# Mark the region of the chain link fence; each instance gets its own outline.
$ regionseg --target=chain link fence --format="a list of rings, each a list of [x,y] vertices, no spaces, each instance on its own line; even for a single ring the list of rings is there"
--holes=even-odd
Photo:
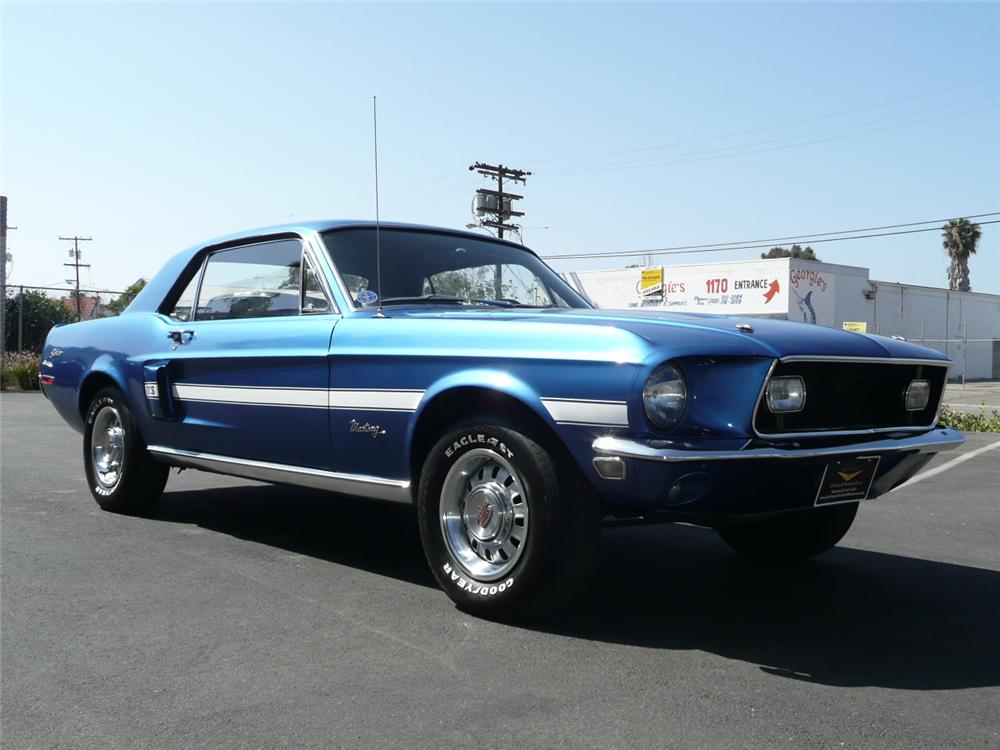
[[[8,285],[3,303],[4,311],[3,341],[5,353],[39,353],[49,330],[55,325],[112,316],[120,313],[132,299],[132,293],[123,290],[87,289],[76,290],[59,287],[31,285]]]

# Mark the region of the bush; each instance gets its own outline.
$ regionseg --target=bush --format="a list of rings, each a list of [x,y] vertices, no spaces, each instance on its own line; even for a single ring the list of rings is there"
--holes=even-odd
[[[993,409],[988,416],[984,405],[978,414],[956,411],[946,406],[941,409],[939,420],[939,425],[952,428],[964,432],[1000,432],[1000,411]]]
[[[22,353],[11,353],[5,356],[0,365],[0,390],[39,390],[39,355],[32,353],[24,352]]]

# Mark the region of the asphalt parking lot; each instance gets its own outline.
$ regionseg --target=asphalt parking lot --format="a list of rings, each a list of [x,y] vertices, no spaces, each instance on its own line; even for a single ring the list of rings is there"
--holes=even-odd
[[[986,451],[866,506],[840,548],[810,563],[782,571],[748,566],[706,530],[680,526],[616,528],[604,532],[602,569],[585,602],[544,623],[522,628],[482,621],[458,612],[434,583],[423,559],[410,509],[190,472],[171,476],[163,501],[147,519],[100,512],[83,482],[79,438],[37,394],[2,395],[1,638],[3,748],[375,748],[392,747],[991,748],[1000,747],[1000,449]],[[971,435],[962,453],[1000,441],[999,435]],[[930,470],[959,455],[955,452],[936,459]]]

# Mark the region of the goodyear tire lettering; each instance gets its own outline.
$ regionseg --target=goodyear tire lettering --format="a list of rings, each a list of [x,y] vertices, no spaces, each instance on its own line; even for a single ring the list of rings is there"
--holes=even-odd
[[[513,576],[498,585],[482,584],[469,580],[457,573],[450,563],[446,562],[443,566],[443,570],[449,577],[451,581],[456,582],[459,588],[473,595],[488,596],[494,596],[502,593],[513,586],[514,580]]]

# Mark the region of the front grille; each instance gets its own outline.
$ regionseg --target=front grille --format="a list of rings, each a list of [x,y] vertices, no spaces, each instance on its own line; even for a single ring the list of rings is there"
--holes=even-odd
[[[947,366],[930,364],[851,361],[779,361],[770,377],[796,375],[802,377],[806,387],[805,408],[798,413],[771,414],[763,392],[754,418],[754,427],[760,435],[833,431],[857,431],[903,427],[932,426],[946,380]],[[905,390],[913,379],[929,380],[931,392],[927,407],[919,411],[907,411],[904,402]]]

